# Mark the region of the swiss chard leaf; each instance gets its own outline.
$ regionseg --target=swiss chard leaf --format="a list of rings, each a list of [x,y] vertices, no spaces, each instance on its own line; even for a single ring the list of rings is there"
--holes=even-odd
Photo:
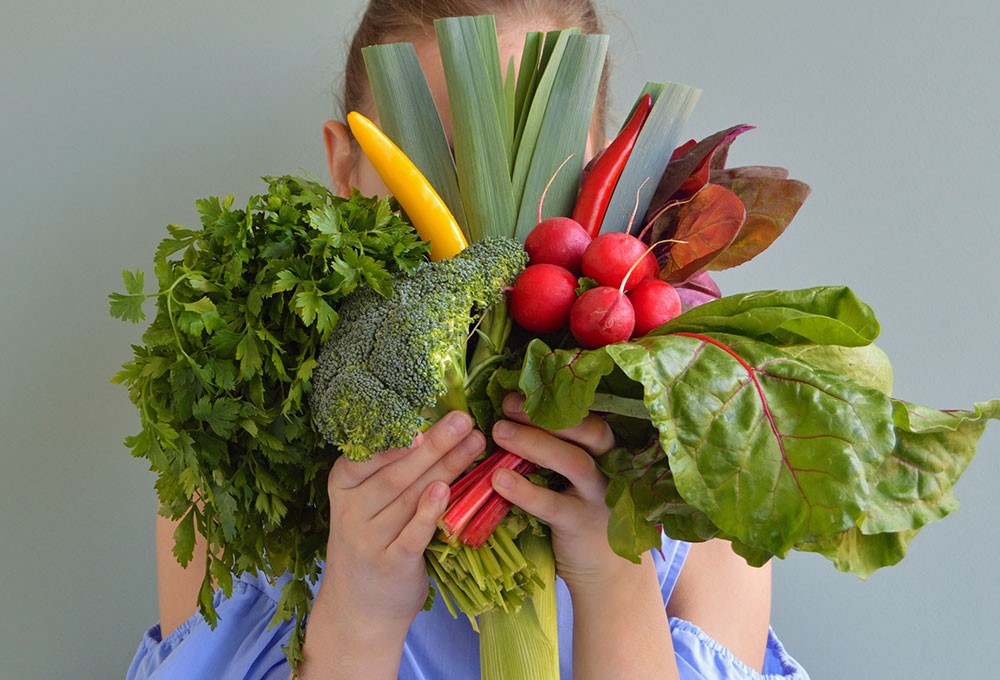
[[[943,411],[902,401],[893,401],[893,418],[897,432],[895,449],[877,473],[875,492],[860,530],[867,535],[918,529],[930,522],[942,518],[958,507],[952,488],[972,459],[978,441],[990,419],[1000,418],[1000,399],[976,405],[973,411]]]
[[[616,552],[636,563],[640,563],[640,557],[643,553],[661,545],[660,529],[654,524],[648,521],[637,512],[635,503],[628,485],[620,482],[611,482],[608,487],[606,495],[606,503],[611,511],[608,527],[608,535],[609,543]]]
[[[728,296],[693,308],[652,332],[658,334],[682,332],[719,332],[740,335],[776,345],[791,345],[808,343],[850,346],[869,345],[879,334],[879,325],[873,311],[847,287],[818,287],[788,291],[761,291]]]
[[[866,578],[876,569],[898,563],[905,555],[910,543],[922,527],[953,512],[959,506],[953,488],[973,457],[978,441],[990,419],[1000,419],[1000,399],[975,405],[974,410],[943,411],[902,401],[893,401],[893,420],[896,432],[896,447],[876,473],[868,507],[861,521],[844,532],[818,542],[800,544],[797,549],[819,553],[831,560],[838,569]]]
[[[889,532],[872,535],[863,534],[858,527],[853,527],[846,531],[819,542],[799,544],[796,549],[820,554],[832,561],[839,570],[851,573],[861,578],[865,578],[877,569],[898,563],[906,554],[910,541],[917,534],[916,530],[897,532]]]
[[[826,372],[818,371],[766,345],[736,338],[674,336],[645,338],[604,348],[627,375],[644,386],[646,403],[680,496],[707,514],[718,528],[751,546],[782,556],[798,542],[823,540],[853,526],[866,508],[870,478],[892,450],[894,441],[888,396]]]
[[[732,540],[740,553],[757,564],[771,554],[781,555],[800,544],[816,544],[853,529],[867,510],[876,474],[895,447],[890,400],[884,391],[866,387],[836,372],[838,362],[797,360],[772,345],[787,341],[796,343],[792,349],[815,347],[814,342],[866,342],[878,332],[872,311],[844,288],[745,294],[703,305],[704,314],[688,313],[660,329],[662,334],[592,350],[551,349],[536,339],[527,350],[518,387],[527,395],[526,411],[538,424],[557,429],[578,423],[592,407],[625,415],[634,435],[640,403],[657,433],[637,450],[618,449],[601,461],[614,483],[609,498],[613,513],[612,541],[623,554],[634,555],[649,543],[649,527],[660,524],[673,536],[696,541],[718,536]],[[639,403],[631,384],[643,391]]]
[[[526,398],[524,408],[535,424],[553,430],[566,428],[577,424],[587,416],[600,380],[614,368],[614,364],[603,351],[550,349],[542,340],[534,339],[528,345],[525,353],[524,366],[518,386]]]
[[[801,344],[782,348],[789,355],[822,369],[834,372],[849,378],[861,385],[877,389],[887,394],[892,395],[894,373],[889,358],[883,350],[874,344],[857,347],[847,347],[836,345]]]

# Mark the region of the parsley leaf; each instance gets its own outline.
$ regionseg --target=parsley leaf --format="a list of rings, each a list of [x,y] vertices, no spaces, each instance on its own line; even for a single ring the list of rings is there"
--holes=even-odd
[[[278,577],[289,571],[294,578],[284,590],[279,609],[280,620],[297,617],[295,633],[287,651],[291,658],[301,655],[301,635],[312,595],[306,582],[316,582],[328,535],[327,473],[338,453],[314,431],[306,401],[319,347],[338,322],[338,303],[364,281],[387,295],[393,273],[412,270],[427,258],[428,247],[401,217],[393,199],[370,198],[356,192],[342,199],[314,181],[290,176],[265,177],[266,192],[249,198],[245,208],[236,208],[234,196],[202,198],[195,203],[202,224],[198,230],[171,224],[153,256],[157,292],[145,294],[143,271],[123,272],[124,291],[109,294],[110,315],[127,322],[144,321],[143,302],[154,297],[157,311],[132,356],[112,380],[126,386],[139,414],[141,431],[125,440],[133,456],[149,460],[163,515],[181,521],[175,534],[174,554],[183,564],[191,559],[196,532],[207,538],[209,567],[199,595],[200,608],[207,621],[214,624],[213,582],[231,589],[232,575],[247,571]]]

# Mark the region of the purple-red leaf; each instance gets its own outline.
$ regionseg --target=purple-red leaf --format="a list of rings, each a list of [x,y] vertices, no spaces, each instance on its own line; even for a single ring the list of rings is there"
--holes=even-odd
[[[789,171],[785,168],[769,166],[743,166],[723,169],[713,169],[710,174],[710,182],[715,183],[722,184],[727,186],[737,179],[787,179],[789,176]]]
[[[768,168],[757,168],[753,174],[743,176],[721,175],[720,185],[729,188],[746,206],[746,218],[739,233],[725,251],[708,263],[707,268],[716,271],[727,269],[745,263],[769,247],[784,231],[810,193],[809,186],[797,180],[785,179],[770,173],[782,169]]]
[[[675,284],[675,288],[681,300],[683,310],[686,311],[692,308],[721,297],[721,291],[716,283],[706,271],[701,271],[683,282]]]
[[[718,185],[711,184],[704,187],[689,200],[675,205],[660,216],[654,224],[649,239],[652,243],[669,238],[672,242],[658,246],[655,251],[661,266],[661,278],[670,282],[682,282],[702,270],[731,244],[741,229],[746,213],[743,202],[730,190]]]
[[[737,136],[748,130],[753,129],[751,125],[738,125],[716,133],[697,143],[689,142],[677,149],[666,169],[654,193],[644,222],[648,223],[655,219],[660,212],[673,201],[691,196],[708,183],[711,168],[722,167],[713,162],[713,157],[720,155],[725,156],[727,148]]]

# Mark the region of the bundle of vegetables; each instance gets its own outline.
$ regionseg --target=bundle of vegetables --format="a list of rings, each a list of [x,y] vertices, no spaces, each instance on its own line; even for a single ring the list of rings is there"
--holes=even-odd
[[[952,490],[988,420],[1000,417],[1000,399],[963,411],[940,411],[891,397],[891,364],[874,343],[880,327],[871,309],[842,286],[721,296],[709,273],[752,260],[782,233],[809,192],[780,168],[725,168],[728,147],[749,125],[682,144],[678,135],[699,93],[680,84],[647,84],[619,135],[586,169],[583,161],[607,38],[570,31],[528,34],[518,74],[501,66],[491,17],[464,17],[436,22],[452,115],[452,152],[411,44],[366,47],[365,57],[382,131],[356,113],[348,118],[356,138],[401,205],[354,196],[340,200],[304,179],[278,178],[242,212],[215,198],[199,202],[204,228],[198,232],[175,227],[156,253],[158,315],[117,379],[129,385],[144,427],[128,444],[154,468],[165,514],[180,520],[175,555],[190,560],[195,529],[209,539],[209,563],[199,604],[212,622],[211,580],[228,589],[234,572],[291,573],[275,618],[299,618],[288,652],[293,663],[300,657],[301,628],[327,539],[324,478],[336,454],[362,459],[386,448],[407,445],[415,434],[453,407],[468,410],[487,433],[507,392],[519,390],[532,421],[551,430],[573,426],[591,411],[605,412],[622,445],[599,460],[610,479],[608,540],[617,552],[633,561],[667,535],[684,540],[726,539],[753,565],[795,550],[819,552],[859,577],[899,560],[918,529],[957,506]],[[455,483],[440,535],[426,551],[429,572],[445,602],[480,628],[483,678],[558,678],[553,560],[544,525],[509,506],[490,486],[491,470],[508,466],[542,483],[559,483],[511,453],[492,451]],[[125,319],[141,319],[142,275],[125,272],[126,294],[112,294],[112,314]]]

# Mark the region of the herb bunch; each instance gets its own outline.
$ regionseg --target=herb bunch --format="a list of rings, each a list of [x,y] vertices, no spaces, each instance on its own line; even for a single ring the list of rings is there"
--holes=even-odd
[[[213,590],[218,587],[230,595],[234,573],[290,574],[293,578],[284,586],[275,622],[293,617],[302,628],[325,551],[328,531],[327,474],[338,452],[315,431],[306,399],[319,348],[338,322],[337,304],[363,282],[385,296],[391,291],[393,273],[412,270],[427,258],[428,246],[400,216],[394,200],[367,198],[356,192],[342,199],[314,181],[287,176],[266,178],[267,192],[250,198],[245,209],[235,209],[233,196],[197,200],[201,230],[172,225],[154,255],[155,293],[145,294],[143,271],[123,272],[125,292],[109,295],[112,316],[137,323],[145,318],[143,303],[154,297],[156,316],[113,381],[127,386],[140,415],[141,431],[125,441],[134,456],[149,460],[163,515],[177,521],[174,555],[183,566],[192,560],[196,532],[208,540],[208,562],[198,601],[203,615],[214,626]]]

